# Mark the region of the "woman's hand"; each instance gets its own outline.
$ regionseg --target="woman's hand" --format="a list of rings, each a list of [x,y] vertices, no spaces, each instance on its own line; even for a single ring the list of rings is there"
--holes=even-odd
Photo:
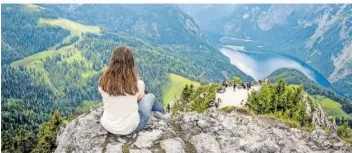
[[[138,99],[138,103],[145,95],[145,93],[143,91],[138,97],[137,101]]]

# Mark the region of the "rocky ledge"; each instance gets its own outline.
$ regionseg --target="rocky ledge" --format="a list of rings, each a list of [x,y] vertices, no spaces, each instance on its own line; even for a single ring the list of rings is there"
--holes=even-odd
[[[201,153],[221,153],[262,152],[281,152],[285,153],[292,152],[352,152],[352,147],[339,139],[336,134],[329,134],[319,128],[311,132],[302,131],[288,126],[277,120],[255,116],[248,115],[236,112],[228,113],[223,112],[213,109],[204,114],[195,112],[187,112],[181,113],[177,117],[171,118],[169,114],[154,113],[149,121],[148,126],[144,131],[131,135],[123,136],[119,136],[109,133],[98,123],[103,110],[102,104],[98,104],[91,108],[90,112],[82,115],[72,121],[58,133],[56,153],[70,152],[81,153],[98,153],[102,152],[109,153],[149,153],[153,152],[180,153],[190,153],[194,152]]]

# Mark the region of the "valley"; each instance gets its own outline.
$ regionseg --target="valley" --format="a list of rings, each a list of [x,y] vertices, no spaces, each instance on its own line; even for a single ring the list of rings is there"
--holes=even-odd
[[[273,23],[267,21],[252,30],[254,21],[248,24],[246,19],[266,8],[251,6],[243,11],[242,5],[218,10],[224,13],[220,17],[216,17],[213,25],[205,25],[202,18],[193,14],[191,8],[188,13],[174,5],[74,5],[67,4],[53,5],[44,4],[39,5],[27,4],[29,5],[2,5],[2,38],[1,42],[2,78],[1,82],[2,128],[2,152],[28,152],[47,148],[55,140],[59,122],[69,123],[74,118],[89,111],[90,107],[102,102],[97,87],[98,79],[109,64],[112,51],[121,44],[132,47],[139,79],[145,82],[147,91],[155,94],[158,100],[166,105],[176,97],[185,97],[184,91],[189,92],[189,99],[183,101],[180,110],[188,108],[201,113],[206,111],[209,104],[213,101],[218,83],[235,76],[245,82],[253,82],[267,77],[275,84],[284,76],[289,84],[296,84],[299,89],[291,86],[287,88],[293,92],[303,89],[320,100],[323,109],[338,120],[340,125],[352,114],[352,101],[348,99],[350,86],[350,46],[346,45],[350,39],[349,27],[333,24],[328,27],[337,26],[343,31],[343,40],[331,45],[327,38],[333,39],[337,37],[333,32],[325,32],[322,36],[316,33],[309,52],[303,52],[301,45],[314,30],[314,26],[310,26],[302,31],[289,31],[287,35],[278,33],[286,28],[279,27],[284,23]],[[233,21],[229,22],[233,14],[240,14],[244,24]],[[342,9],[344,16],[337,19],[344,21],[350,17],[348,13],[343,12],[351,6]],[[290,104],[297,113],[304,113],[302,104],[298,110]],[[342,52],[335,50],[330,54],[325,50],[344,48]],[[269,29],[275,29],[273,33],[279,36],[275,39]],[[325,60],[332,57],[333,61],[318,63]],[[257,11],[241,16],[248,10]],[[327,48],[321,47],[322,43],[329,44]],[[312,56],[312,60],[301,58]],[[304,18],[301,24],[309,21]],[[20,144],[29,145],[22,148]],[[278,41],[283,37],[285,41]],[[247,97],[241,93],[240,97]],[[341,6],[335,6],[333,10]],[[265,51],[258,53],[253,51]]]
[[[194,18],[201,30],[212,43],[214,45],[226,45],[245,46],[246,50],[279,54],[296,58],[310,66],[326,78],[334,89],[343,95],[351,98],[351,75],[351,57],[352,31],[351,24],[352,16],[351,5],[346,4],[316,5],[278,5],[274,4],[262,5],[253,4],[247,5],[233,5],[229,4],[217,5],[194,5],[189,4],[185,5],[178,5],[179,8]],[[237,38],[224,40],[221,38],[233,38]],[[250,41],[242,41],[244,40],[252,40]]]
[[[180,94],[184,84],[193,82],[195,86],[206,83],[219,81],[225,78],[224,74],[241,76],[245,81],[253,79],[229,63],[228,59],[211,46],[202,35],[191,17],[171,5],[35,5],[2,5],[2,66],[2,76],[8,76],[1,79],[2,90],[1,101],[3,108],[2,137],[7,140],[2,146],[3,150],[10,152],[23,152],[23,149],[31,149],[35,147],[20,148],[16,146],[20,143],[44,145],[46,137],[39,135],[42,126],[52,126],[47,123],[56,110],[62,115],[66,123],[71,118],[87,111],[90,106],[100,102],[101,98],[97,90],[97,83],[100,76],[108,64],[113,49],[121,45],[127,45],[133,48],[139,77],[145,82],[147,91],[155,94],[159,101],[168,102]],[[27,143],[27,137],[35,138]],[[21,80],[27,82],[21,84]]]

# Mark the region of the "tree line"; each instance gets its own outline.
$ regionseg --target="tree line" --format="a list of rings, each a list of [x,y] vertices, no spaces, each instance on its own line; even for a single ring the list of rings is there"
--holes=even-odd
[[[279,81],[281,77],[285,77],[288,84],[303,84],[303,87],[305,91],[312,95],[322,95],[340,103],[342,105],[342,109],[348,114],[352,113],[352,100],[341,95],[335,92],[331,89],[325,88],[319,85],[308,78],[302,73],[296,70],[292,69],[279,69],[271,74],[269,77],[270,81],[275,83]],[[337,119],[337,123],[340,125],[344,123],[339,121],[341,120],[345,120],[343,119]],[[352,128],[352,123],[350,123],[350,124]],[[352,122],[352,121],[346,121],[348,122]]]
[[[288,86],[284,78],[282,78],[278,83],[273,85],[269,83],[263,84],[259,91],[253,91],[248,97],[248,103],[252,111],[257,114],[272,114],[278,118],[282,118],[286,120],[289,120],[291,125],[295,127],[307,127],[312,126],[312,121],[311,117],[307,113],[307,108],[304,99],[304,93],[303,86],[300,85],[296,86]],[[307,99],[314,112],[315,108],[315,103],[308,95]]]

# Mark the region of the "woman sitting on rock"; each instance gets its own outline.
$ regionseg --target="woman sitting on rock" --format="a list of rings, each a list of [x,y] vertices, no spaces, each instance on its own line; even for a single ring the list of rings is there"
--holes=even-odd
[[[101,123],[104,128],[111,133],[121,135],[125,135],[142,130],[147,124],[148,120],[151,115],[152,111],[164,112],[162,105],[157,100],[155,96],[151,93],[145,94],[145,85],[143,81],[138,79],[138,77],[134,60],[132,48],[125,46],[121,46],[115,49],[110,60],[109,66],[99,79],[99,84],[98,89],[101,94],[104,107],[103,115],[100,120]]]

